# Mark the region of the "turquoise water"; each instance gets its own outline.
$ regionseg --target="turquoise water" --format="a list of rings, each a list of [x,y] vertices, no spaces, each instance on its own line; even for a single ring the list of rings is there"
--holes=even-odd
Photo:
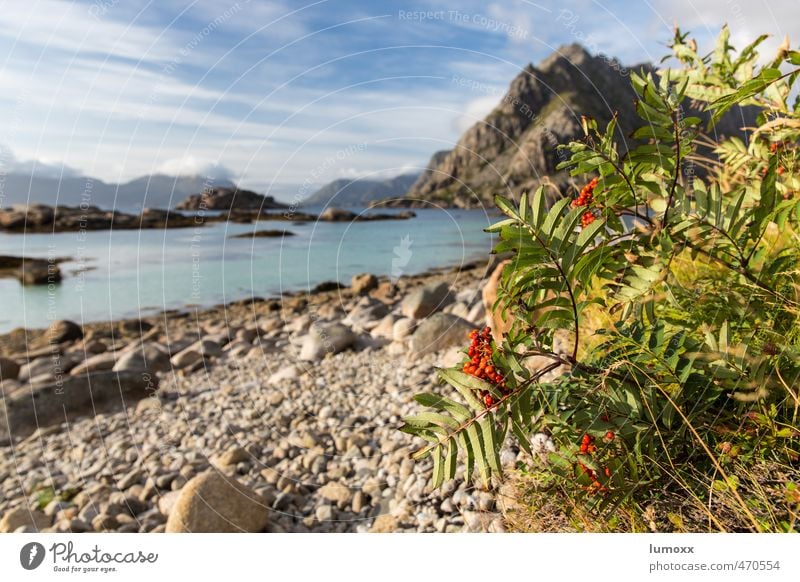
[[[420,209],[415,219],[353,223],[318,223],[296,224],[279,221],[263,221],[253,224],[218,223],[204,227],[181,229],[16,235],[0,234],[0,254],[34,257],[71,257],[71,261],[59,264],[65,280],[59,285],[23,287],[15,279],[0,279],[0,334],[16,327],[40,328],[59,318],[87,322],[143,316],[191,305],[209,306],[254,296],[269,297],[288,291],[306,290],[323,281],[333,280],[348,284],[352,275],[363,272],[399,277],[419,273],[434,267],[453,266],[488,255],[493,239],[481,230],[497,219],[482,211]],[[268,229],[286,229],[297,235],[281,238],[230,239],[230,235]]]

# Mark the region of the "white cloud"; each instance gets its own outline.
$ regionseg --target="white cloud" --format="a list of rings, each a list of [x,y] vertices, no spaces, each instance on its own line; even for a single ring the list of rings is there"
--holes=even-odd
[[[768,33],[772,37],[762,45],[760,52],[763,58],[771,58],[785,35],[789,36],[793,46],[797,46],[800,39],[800,3],[795,0],[657,0],[654,9],[663,33],[668,33],[675,22],[685,31],[689,31],[701,41],[701,49],[711,50],[711,40],[716,38],[723,24],[728,24],[731,31],[731,42],[737,49],[741,49],[761,34]]]
[[[0,35],[20,45],[32,44],[45,47],[49,50],[61,50],[73,55],[82,53],[111,56],[139,60],[146,58],[158,61],[167,59],[174,54],[174,47],[170,45],[168,35],[162,36],[158,30],[131,23],[125,24],[110,19],[93,16],[91,12],[93,4],[84,4],[51,0],[40,0],[36,2],[6,2],[0,11]]]
[[[45,158],[19,160],[11,148],[6,145],[0,145],[0,172],[4,174],[15,173],[45,178],[61,178],[74,177],[82,175],[80,171],[56,160]]]
[[[478,122],[484,119],[495,107],[500,101],[503,95],[488,95],[490,96],[479,97],[468,102],[463,112],[455,121],[456,130],[461,134]]]
[[[204,159],[188,155],[183,157],[167,160],[157,168],[157,172],[173,176],[202,176],[217,180],[232,178],[234,173],[228,168],[221,164],[216,160]]]

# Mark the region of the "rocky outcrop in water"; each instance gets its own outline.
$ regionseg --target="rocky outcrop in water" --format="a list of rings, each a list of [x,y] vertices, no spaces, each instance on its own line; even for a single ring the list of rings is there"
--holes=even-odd
[[[266,196],[249,190],[234,188],[221,187],[204,190],[203,192],[189,196],[175,207],[179,210],[219,210],[223,211],[238,210],[250,210],[285,209],[289,206],[278,202],[271,196]]]
[[[53,207],[40,204],[15,205],[7,209],[0,209],[0,229],[12,233],[75,232],[115,229],[119,230],[165,228],[170,227],[190,227],[198,224],[194,217],[189,217],[179,213],[156,209],[145,209],[138,215],[109,210],[104,210],[94,206],[72,207],[63,206]]]
[[[62,276],[58,263],[65,259],[56,259],[52,260],[37,258],[26,258],[2,255],[0,258],[0,277],[12,277],[17,279],[24,285],[41,285],[56,284],[61,282]]]

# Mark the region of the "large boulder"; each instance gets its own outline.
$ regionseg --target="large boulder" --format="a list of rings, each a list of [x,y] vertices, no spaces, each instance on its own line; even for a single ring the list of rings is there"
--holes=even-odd
[[[169,513],[166,528],[167,533],[214,533],[261,532],[267,524],[269,509],[264,499],[234,478],[225,476],[215,470],[211,469],[193,478],[184,486]]]
[[[95,372],[112,370],[116,363],[120,353],[109,351],[92,356],[77,365],[70,371],[70,375],[75,376]]]
[[[452,301],[449,286],[444,282],[439,283],[433,283],[414,289],[405,296],[401,304],[401,312],[406,317],[417,319],[424,318],[440,310]]]
[[[412,336],[409,343],[410,353],[415,356],[438,351],[455,346],[462,346],[466,347],[469,342],[469,333],[475,327],[465,320],[452,314],[438,313],[422,321]]]
[[[31,385],[0,402],[0,442],[8,442],[13,439],[30,435],[38,428],[74,421],[81,417],[90,416],[99,412],[111,412],[125,409],[139,400],[153,394],[158,388],[157,377],[139,372],[115,372],[111,371],[75,376],[65,376],[58,382]]]
[[[392,340],[393,338],[394,323],[398,320],[398,315],[390,313],[383,318],[375,327],[371,329],[370,334],[373,338],[386,339]]]
[[[38,531],[51,526],[52,519],[39,510],[34,510],[23,507],[19,507],[6,512],[0,520],[0,533],[13,533],[19,528],[25,526],[34,530]]]
[[[416,320],[405,317],[397,320],[393,325],[392,338],[395,341],[402,341],[412,334],[416,328],[417,324]]]
[[[388,315],[389,311],[388,307],[384,304],[378,301],[365,297],[348,315],[343,322],[351,326],[358,331],[370,330],[379,324],[382,319]]]
[[[53,261],[34,259],[26,259],[16,272],[16,276],[23,285],[44,285],[61,283],[62,278],[62,274],[57,263]]]
[[[202,339],[195,342],[176,354],[171,359],[171,365],[177,368],[186,368],[191,366],[202,360],[206,360],[213,357],[221,357],[224,353],[217,342],[207,339]]]
[[[342,351],[352,346],[355,342],[357,337],[350,328],[340,323],[324,324],[316,323],[310,327],[309,332],[304,341],[299,356],[301,360],[312,361],[320,360],[327,354],[334,354]]]
[[[22,382],[28,382],[38,379],[52,378],[53,379],[59,378],[68,372],[79,362],[80,354],[76,353],[62,353],[54,349],[50,354],[38,356],[20,367],[18,378]]]
[[[141,343],[137,342],[124,351],[120,356],[113,368],[116,371],[135,371],[166,372],[171,369],[170,357],[167,349],[155,342],[148,341]]]
[[[52,323],[46,330],[45,335],[49,343],[54,344],[82,339],[84,334],[80,325],[68,320],[60,320]]]

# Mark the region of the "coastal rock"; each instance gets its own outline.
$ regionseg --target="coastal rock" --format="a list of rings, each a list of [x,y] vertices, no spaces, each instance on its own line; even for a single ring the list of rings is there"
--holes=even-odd
[[[82,416],[90,416],[96,413],[121,410],[156,391],[159,382],[156,377],[145,377],[139,372],[99,372],[75,377],[65,377],[62,381],[50,384],[34,385],[24,394],[7,398],[0,402],[0,442],[29,435],[38,428],[73,421]]]
[[[256,230],[258,231],[247,232],[235,235],[232,235],[228,238],[239,239],[264,238],[281,238],[291,236],[295,236],[294,232],[283,230]]]
[[[171,513],[181,493],[180,489],[175,491],[170,491],[160,495],[158,499],[157,506],[158,509],[161,514],[168,517]]]
[[[29,382],[33,379],[40,378],[54,378],[59,374],[64,373],[64,369],[60,366],[61,356],[57,353],[52,356],[44,356],[31,361],[21,366],[18,375],[18,379],[22,382]]]
[[[310,292],[314,294],[318,293],[322,293],[341,290],[346,287],[340,283],[336,281],[325,281],[316,285]]]
[[[339,222],[349,222],[354,220],[358,216],[354,213],[343,209],[329,207],[320,214],[318,218],[320,221]]]
[[[329,482],[318,490],[317,494],[324,499],[335,502],[341,507],[349,504],[352,497],[352,493],[350,489],[341,483],[333,482]]]
[[[406,338],[411,335],[416,328],[417,323],[415,319],[405,317],[407,318],[401,318],[396,321],[393,326],[392,335],[393,340],[398,341],[404,340]]]
[[[285,205],[278,202],[271,196],[265,196],[249,190],[235,188],[220,187],[207,189],[200,193],[187,197],[175,207],[179,210],[252,210],[259,211],[267,209],[278,209],[289,208]]]
[[[396,517],[388,514],[382,514],[376,518],[370,530],[373,533],[392,533],[398,529],[398,521]]]
[[[214,470],[209,470],[191,479],[182,489],[169,514],[166,526],[167,533],[193,532],[198,533],[260,532],[268,523],[268,507],[260,496],[235,479],[225,476]]]
[[[436,352],[453,346],[465,346],[469,343],[468,336],[474,325],[452,314],[438,313],[422,321],[410,340],[410,351],[412,355],[419,355],[430,352]]]
[[[370,333],[373,338],[393,339],[393,334],[394,326],[398,318],[397,315],[390,313],[383,318],[371,331]]]
[[[359,331],[368,331],[375,327],[389,312],[387,306],[380,302],[369,298],[364,298],[363,303],[359,303],[359,305],[349,313],[344,322]]]
[[[88,373],[111,370],[116,365],[118,354],[113,352],[105,352],[88,358],[76,366],[70,371],[70,375],[75,376]]]
[[[455,315],[465,320],[469,320],[469,307],[464,303],[460,302],[456,302],[448,306],[448,313]]]
[[[166,372],[171,369],[169,353],[164,347],[155,342],[149,342],[139,343],[137,342],[124,351],[112,369],[116,371],[137,371],[158,372]]]
[[[83,348],[86,353],[97,354],[105,353],[108,349],[105,343],[102,342],[102,341],[85,338]]]
[[[483,302],[478,302],[471,308],[466,318],[469,321],[475,324],[479,327],[484,325],[486,315],[486,311]]]
[[[452,301],[449,287],[446,283],[442,282],[425,285],[412,290],[402,301],[401,306],[401,312],[406,317],[418,319],[424,318],[440,310]]]
[[[377,278],[374,274],[367,273],[354,275],[351,280],[351,288],[355,294],[366,294],[377,288],[379,283]]]
[[[370,296],[378,300],[387,305],[391,305],[395,303],[397,298],[397,288],[395,284],[390,281],[384,281],[379,284],[377,288],[370,292]]]
[[[42,285],[57,284],[61,282],[62,278],[62,274],[57,262],[39,259],[27,259],[22,262],[19,268],[14,271],[14,276],[24,285]]]
[[[49,343],[54,344],[82,339],[84,335],[81,326],[74,322],[67,320],[60,320],[52,323],[46,330],[45,335]]]
[[[20,370],[20,366],[13,360],[0,356],[0,381],[11,380],[17,380]]]
[[[221,357],[223,352],[218,343],[207,339],[202,339],[192,344],[176,354],[170,360],[171,364],[177,368],[185,368],[190,367],[197,363],[210,357]]]
[[[299,372],[297,366],[291,364],[282,367],[270,375],[267,381],[268,384],[275,386],[281,386],[287,382],[296,380],[299,376]]]
[[[327,354],[334,354],[342,351],[352,346],[355,342],[357,338],[350,328],[340,323],[326,324],[315,323],[311,328],[303,343],[299,357],[301,360],[312,361],[318,360],[322,358]]]
[[[12,533],[21,527],[26,526],[35,531],[39,531],[50,526],[52,519],[40,511],[21,507],[7,511],[0,521],[0,533]]]

